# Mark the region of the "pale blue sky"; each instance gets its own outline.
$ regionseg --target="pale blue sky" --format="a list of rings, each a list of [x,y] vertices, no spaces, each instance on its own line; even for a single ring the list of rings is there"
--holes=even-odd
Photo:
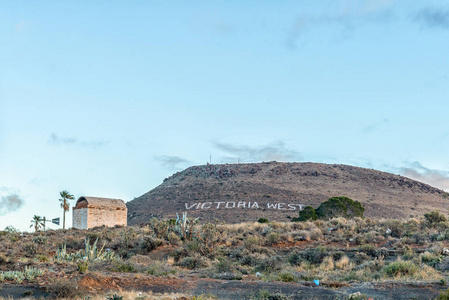
[[[58,201],[60,191],[67,189],[77,197],[84,195],[121,198],[128,202],[160,184],[164,178],[191,165],[207,163],[211,154],[212,162],[305,161],[348,164],[387,171],[412,177],[449,191],[449,3],[445,1],[378,0],[280,1],[11,1],[0,2],[0,229],[10,225],[26,230],[34,213],[51,218],[62,216]],[[71,227],[71,210],[67,222]]]

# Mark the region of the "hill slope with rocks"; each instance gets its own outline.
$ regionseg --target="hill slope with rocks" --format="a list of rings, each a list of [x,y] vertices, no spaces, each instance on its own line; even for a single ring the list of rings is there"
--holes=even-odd
[[[271,220],[287,221],[290,217],[296,217],[299,210],[308,205],[316,207],[333,196],[345,196],[362,203],[365,208],[365,216],[371,218],[394,218],[403,219],[412,216],[419,216],[436,209],[448,214],[449,194],[432,186],[401,176],[375,170],[346,165],[313,163],[291,163],[269,162],[268,163],[203,165],[190,167],[165,179],[163,183],[147,193],[127,203],[128,211],[128,225],[134,225],[148,222],[153,217],[173,218],[187,210],[189,217],[197,217],[204,221],[218,220],[233,223],[245,221],[256,221],[262,217]]]

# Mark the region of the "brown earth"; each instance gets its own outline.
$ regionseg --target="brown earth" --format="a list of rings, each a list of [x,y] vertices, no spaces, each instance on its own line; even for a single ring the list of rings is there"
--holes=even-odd
[[[449,195],[443,191],[426,184],[401,176],[375,170],[346,165],[311,163],[290,163],[268,162],[269,163],[208,165],[194,166],[174,174],[153,190],[127,203],[128,211],[128,225],[135,225],[147,222],[153,217],[175,218],[177,213],[188,212],[189,217],[197,217],[204,221],[216,220],[231,223],[257,220],[262,217],[272,220],[284,221],[297,216],[300,208],[309,204],[315,208],[332,196],[345,196],[362,203],[365,208],[365,216],[371,218],[392,218],[403,219],[412,216],[422,215],[426,212],[437,209],[448,214]]]
[[[374,299],[435,299],[446,287],[437,283],[403,283],[393,282],[359,283],[336,285],[324,282],[318,287],[310,282],[295,283],[273,282],[267,282],[256,279],[237,281],[210,279],[204,279],[192,277],[181,278],[171,277],[156,277],[151,275],[118,273],[108,274],[93,273],[83,274],[77,273],[68,275],[60,273],[41,278],[33,284],[26,283],[22,284],[0,284],[0,297],[12,297],[12,299],[19,299],[27,292],[38,298],[53,298],[54,296],[48,288],[55,281],[69,279],[72,284],[72,288],[80,289],[84,293],[93,294],[109,292],[136,291],[155,293],[159,294],[178,293],[189,295],[212,295],[220,299],[255,299],[260,290],[268,291],[274,295],[282,295],[284,299],[348,299],[352,293],[360,293]],[[83,296],[78,299],[85,299]],[[183,297],[179,299],[188,299]]]

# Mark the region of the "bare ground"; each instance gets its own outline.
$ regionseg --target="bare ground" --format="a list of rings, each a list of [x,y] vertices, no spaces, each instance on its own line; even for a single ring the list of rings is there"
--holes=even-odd
[[[373,299],[435,299],[441,291],[448,287],[437,283],[401,283],[393,282],[359,283],[348,284],[338,287],[331,283],[324,283],[318,287],[310,282],[293,283],[271,282],[266,282],[258,280],[244,281],[231,281],[211,279],[204,279],[189,277],[183,278],[171,277],[157,277],[149,275],[116,273],[111,274],[89,273],[87,274],[76,274],[66,275],[62,274],[42,277],[37,283],[20,285],[4,283],[0,285],[0,297],[20,299],[27,293],[36,298],[53,298],[49,288],[53,282],[63,278],[68,279],[73,283],[74,287],[90,294],[95,294],[110,291],[129,291],[127,290],[158,293],[181,293],[191,295],[212,295],[220,299],[254,299],[262,289],[268,291],[273,295],[282,295],[291,299],[348,299],[351,294],[359,292]]]

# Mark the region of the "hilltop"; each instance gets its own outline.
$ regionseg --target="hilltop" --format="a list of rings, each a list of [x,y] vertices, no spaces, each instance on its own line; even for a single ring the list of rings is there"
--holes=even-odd
[[[162,184],[141,196],[127,203],[128,209],[128,224],[133,225],[147,222],[153,217],[171,218],[187,210],[190,217],[198,217],[204,221],[218,220],[233,223],[245,221],[255,221],[261,217],[271,220],[286,221],[291,217],[296,217],[300,208],[310,205],[316,208],[321,203],[334,196],[345,196],[362,203],[365,208],[365,216],[371,218],[392,218],[403,219],[413,216],[420,216],[429,211],[437,209],[444,213],[448,212],[447,205],[449,198],[447,193],[424,183],[401,176],[375,170],[339,164],[266,162],[268,163],[203,165],[190,167],[165,179]]]

